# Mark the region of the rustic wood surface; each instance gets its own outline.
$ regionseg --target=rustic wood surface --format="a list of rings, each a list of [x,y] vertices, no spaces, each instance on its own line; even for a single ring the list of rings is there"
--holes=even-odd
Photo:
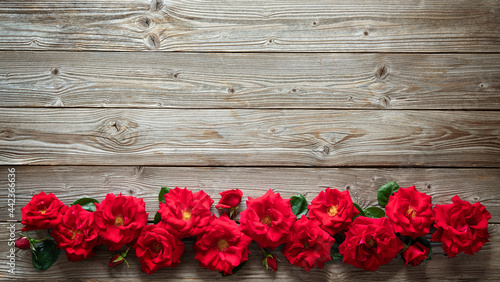
[[[96,258],[73,264],[62,255],[53,267],[43,273],[32,268],[29,252],[16,251],[16,276],[7,273],[8,231],[7,189],[0,191],[0,280],[29,279],[135,280],[139,279],[218,280],[376,281],[385,280],[500,280],[500,228],[500,1],[379,0],[260,1],[128,0],[121,1],[3,0],[0,5],[0,171],[0,187],[7,187],[7,168],[16,167],[16,228],[21,229],[20,208],[41,190],[54,193],[68,205],[83,195],[102,200],[108,192],[144,197],[151,220],[158,207],[157,194],[160,186],[203,189],[217,201],[222,190],[239,187],[245,196],[258,197],[270,188],[286,197],[302,192],[310,201],[326,186],[350,191],[354,201],[365,207],[376,204],[376,190],[382,184],[396,179],[402,187],[412,186],[433,196],[433,204],[446,204],[454,194],[473,203],[481,201],[492,214],[489,227],[490,241],[474,256],[461,254],[452,259],[445,257],[439,243],[433,243],[433,259],[417,267],[405,267],[400,257],[372,273],[338,262],[327,262],[324,268],[306,272],[289,264],[279,251],[279,272],[263,270],[260,251],[253,242],[249,262],[239,273],[226,278],[199,266],[194,259],[193,239],[187,240],[181,265],[174,269],[163,269],[150,276],[140,271],[139,262],[132,253],[131,267],[108,268],[107,263],[113,253],[100,246]]]
[[[497,191],[500,180],[500,169],[398,168],[310,168],[256,167],[155,167],[133,166],[15,166],[18,186],[17,192],[16,205],[22,207],[26,205],[33,195],[43,191],[57,195],[60,200],[69,205],[83,196],[103,200],[108,193],[131,195],[144,199],[151,222],[158,208],[158,193],[161,187],[188,187],[194,191],[204,190],[216,203],[220,198],[219,193],[225,190],[238,188],[244,192],[244,199],[260,197],[269,188],[287,198],[302,192],[309,202],[316,197],[318,193],[328,187],[349,191],[353,200],[362,207],[377,205],[376,192],[381,185],[396,179],[403,188],[415,185],[417,189],[433,196],[433,204],[448,204],[453,196],[457,194],[464,200],[483,203],[492,215],[491,223],[500,223],[500,196]],[[7,207],[0,206],[0,218],[7,218],[8,214]],[[7,187],[7,179],[0,179],[0,187]],[[7,190],[0,190],[0,197],[6,198]],[[21,215],[18,211],[15,218],[21,222]],[[247,205],[244,200],[241,205],[243,210]],[[218,213],[213,206],[213,213]]]
[[[500,54],[354,54],[298,54],[212,53],[194,53],[148,52],[140,53],[116,52],[2,52],[0,63],[0,85],[1,105],[11,107],[91,107],[178,108],[292,108],[325,109],[476,109],[500,110]]]
[[[124,265],[114,268],[110,268],[106,265],[113,253],[102,246],[98,248],[96,256],[83,262],[72,263],[66,259],[64,253],[60,256],[58,261],[46,272],[34,271],[32,267],[30,253],[17,251],[16,269],[20,272],[15,275],[7,273],[7,260],[5,256],[0,256],[0,271],[3,275],[0,279],[9,279],[25,277],[26,272],[40,280],[60,280],[88,278],[88,280],[104,280],[167,279],[234,281],[249,280],[277,280],[292,279],[296,281],[369,281],[394,280],[448,280],[452,281],[477,279],[484,280],[498,280],[500,276],[500,271],[497,260],[497,255],[500,251],[500,228],[498,224],[490,224],[488,228],[491,235],[490,242],[485,244],[481,250],[472,256],[463,254],[451,259],[445,256],[439,244],[433,242],[433,251],[432,260],[416,267],[404,266],[404,261],[399,257],[393,260],[390,264],[381,266],[376,272],[370,272],[336,261],[332,261],[325,263],[324,269],[315,268],[309,272],[295,266],[291,266],[281,252],[281,246],[274,252],[280,260],[277,272],[267,271],[262,267],[262,255],[260,250],[254,242],[250,245],[250,253],[248,262],[243,269],[234,275],[223,278],[220,273],[203,268],[198,266],[198,262],[194,259],[195,253],[192,248],[193,240],[185,240],[185,251],[178,266],[172,269],[162,269],[149,276],[141,271],[138,260],[132,252],[129,259],[130,267]],[[8,225],[0,222],[0,239],[2,243],[9,239]],[[7,254],[7,244],[0,244],[0,253]],[[45,236],[44,232],[39,236]]]
[[[493,0],[457,0],[444,2],[440,0],[381,1],[375,0],[353,1],[349,0],[335,1],[326,0],[314,1],[293,0],[281,1],[244,1],[240,0],[208,1],[178,0],[169,1],[153,0],[104,1],[100,0],[72,1],[29,1],[3,0],[0,9],[0,50],[70,50],[139,51],[143,50],[233,52],[249,51],[268,52],[285,51],[304,52],[500,52],[500,2]]]
[[[23,114],[19,114],[19,109],[4,109],[0,114],[0,162],[15,164],[80,165],[119,164],[158,165],[259,166],[263,165],[302,166],[402,166],[498,167],[500,163],[500,111],[367,111],[327,110],[252,110],[146,109],[23,109]]]

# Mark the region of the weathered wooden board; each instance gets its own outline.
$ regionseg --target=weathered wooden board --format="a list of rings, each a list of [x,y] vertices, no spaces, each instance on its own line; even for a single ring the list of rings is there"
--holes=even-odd
[[[266,271],[262,264],[262,254],[255,243],[251,243],[248,263],[237,273],[231,276],[222,278],[226,281],[286,279],[293,279],[299,281],[330,281],[334,280],[349,281],[374,281],[394,279],[399,280],[407,279],[412,280],[422,279],[441,280],[469,280],[473,279],[498,281],[500,277],[500,268],[496,260],[500,254],[500,241],[499,226],[491,223],[488,228],[491,235],[490,242],[485,244],[481,250],[473,256],[461,254],[452,259],[445,257],[440,244],[433,244],[432,260],[428,261],[417,267],[404,266],[404,261],[399,257],[395,258],[390,264],[381,266],[376,272],[367,271],[336,261],[327,262],[324,269],[314,268],[311,272],[307,272],[296,266],[291,266],[280,251],[281,246],[274,252],[281,261],[278,265],[278,272]],[[42,272],[33,269],[31,262],[31,254],[26,251],[16,251],[16,275],[7,273],[8,268],[6,255],[0,256],[0,271],[3,275],[0,279],[21,279],[31,278],[52,280],[57,279],[85,279],[98,280],[153,279],[222,280],[221,273],[213,272],[198,266],[198,262],[194,258],[195,252],[191,247],[194,241],[189,239],[186,243],[185,252],[181,258],[181,263],[175,268],[162,269],[149,276],[140,271],[140,264],[134,253],[130,253],[128,260],[130,264],[129,268],[123,265],[110,269],[107,264],[114,253],[108,250],[103,246],[98,247],[96,256],[81,262],[72,263],[62,254],[59,259],[49,270]],[[0,222],[0,253],[8,255],[8,224]],[[18,231],[22,225],[17,224]]]
[[[138,109],[22,109],[22,114],[16,109],[2,108],[0,114],[0,164],[94,165],[121,165],[126,164],[145,165],[231,166],[405,166],[496,167],[500,166],[500,111],[378,111],[312,110],[218,110]]]
[[[23,1],[5,0],[0,7],[0,50],[94,50],[117,51],[155,50],[176,51],[220,51],[224,52],[243,51],[274,52],[290,51],[297,52],[500,52],[500,2],[493,0],[460,0],[443,2],[439,0],[383,1],[374,0],[354,1],[349,0],[335,1],[328,0],[312,1],[295,0],[281,1],[243,1],[143,0],[109,1],[96,0],[78,1]]]
[[[7,107],[137,107],[160,108],[295,108],[330,109],[500,109],[500,54],[494,54],[320,54],[277,54],[185,53],[73,52],[0,52],[0,106]]]
[[[453,195],[458,195],[463,199],[474,203],[478,201],[485,205],[492,215],[491,223],[500,223],[500,195],[497,190],[500,179],[500,169],[451,169],[399,168],[300,168],[180,167],[97,166],[16,166],[16,220],[21,221],[20,208],[25,206],[33,195],[42,191],[55,194],[60,200],[69,205],[81,197],[91,197],[102,201],[107,193],[111,193],[136,196],[145,199],[147,210],[150,214],[149,219],[152,220],[158,208],[158,193],[161,186],[188,188],[194,191],[204,190],[217,203],[220,198],[219,193],[225,190],[238,188],[244,192],[244,198],[261,196],[269,189],[280,193],[285,199],[299,193],[304,194],[309,203],[318,193],[328,187],[344,190],[348,189],[354,201],[363,207],[377,205],[376,192],[382,184],[395,180],[404,188],[415,184],[418,190],[432,196],[434,204],[449,204]],[[1,177],[7,174],[7,166],[0,167],[0,187],[7,187],[7,177]],[[0,220],[9,219],[6,205],[0,205]],[[0,191],[0,197],[6,199],[7,190]],[[240,207],[247,207],[244,200]]]

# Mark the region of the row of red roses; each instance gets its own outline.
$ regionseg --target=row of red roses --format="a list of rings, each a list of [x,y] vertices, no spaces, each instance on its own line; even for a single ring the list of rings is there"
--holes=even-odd
[[[393,182],[382,186],[377,195],[380,204],[386,211],[373,207],[363,210],[352,202],[349,192],[328,188],[320,193],[309,206],[302,195],[291,200],[283,198],[271,190],[257,199],[248,198],[247,209],[241,212],[240,225],[233,221],[244,193],[237,189],[225,191],[216,208],[230,211],[217,217],[211,213],[210,209],[214,201],[203,190],[195,193],[185,188],[161,189],[159,209],[154,224],[148,225],[144,201],[136,197],[108,194],[102,202],[83,200],[69,207],[63,204],[55,195],[42,192],[34,197],[22,210],[24,230],[49,229],[57,247],[64,250],[69,260],[74,262],[93,256],[96,244],[107,244],[111,250],[118,250],[129,244],[134,249],[144,272],[150,274],[161,268],[177,266],[184,251],[183,238],[196,236],[197,240],[193,247],[196,251],[195,259],[204,267],[229,274],[248,260],[249,244],[254,240],[264,252],[264,264],[276,271],[277,267],[276,257],[264,248],[273,249],[284,243],[283,253],[290,263],[309,271],[314,267],[321,267],[335,255],[342,257],[344,262],[368,270],[376,270],[380,265],[388,263],[401,252],[406,264],[417,265],[430,256],[430,244],[423,236],[429,233],[432,223],[437,229],[430,240],[442,242],[445,253],[452,257],[461,252],[472,254],[478,251],[489,238],[487,227],[490,214],[481,203],[471,204],[454,196],[452,204],[432,206],[431,197],[418,191],[414,187],[402,188]],[[110,266],[123,262],[128,250],[112,258]]]

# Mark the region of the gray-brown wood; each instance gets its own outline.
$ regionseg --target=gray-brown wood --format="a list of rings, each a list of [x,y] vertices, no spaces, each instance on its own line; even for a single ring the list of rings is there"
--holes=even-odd
[[[0,113],[0,164],[91,165],[121,165],[126,164],[143,165],[234,166],[401,166],[499,167],[500,163],[500,111],[400,111],[262,110],[96,109],[21,109],[3,109]]]
[[[447,1],[435,0],[423,1],[419,0],[382,2],[377,0],[307,1],[300,0],[280,1],[234,1],[152,0],[105,1],[99,0],[75,1],[27,1],[5,0],[0,7],[0,50],[65,50],[78,51],[85,50],[128,51],[156,50],[173,51],[220,51],[224,52],[245,51],[272,52],[290,51],[297,52],[500,52],[500,19],[499,15],[500,2],[495,0],[463,0]]]
[[[488,230],[491,235],[490,242],[485,244],[481,250],[472,256],[463,254],[451,259],[445,256],[439,243],[433,244],[433,250],[432,259],[416,267],[404,266],[404,262],[399,255],[387,265],[383,265],[375,272],[367,271],[336,261],[327,262],[324,269],[314,268],[310,273],[290,264],[280,251],[281,247],[273,252],[282,261],[278,263],[278,271],[265,270],[262,265],[262,253],[255,243],[251,243],[248,263],[237,273],[231,276],[222,278],[220,273],[200,267],[194,257],[196,252],[191,248],[194,240],[190,240],[185,243],[186,247],[180,263],[177,267],[162,269],[149,276],[140,271],[140,264],[132,250],[127,258],[130,264],[130,269],[124,264],[114,268],[109,268],[107,264],[111,256],[116,253],[106,250],[105,246],[98,247],[96,256],[90,259],[74,263],[68,261],[63,253],[58,260],[49,270],[41,272],[32,268],[30,251],[16,251],[16,274],[12,275],[6,272],[8,268],[6,255],[0,256],[0,271],[3,275],[0,279],[21,279],[31,278],[51,280],[58,279],[81,279],[98,280],[151,279],[222,280],[226,281],[286,279],[292,279],[300,281],[363,281],[396,280],[422,280],[426,279],[439,280],[470,280],[474,279],[499,281],[500,277],[500,269],[496,260],[500,254],[500,240],[499,226],[495,224],[490,224]],[[8,254],[7,240],[9,235],[7,223],[0,223],[0,254]],[[45,236],[46,232],[41,232],[39,237]],[[16,228],[22,228],[19,223]]]
[[[160,108],[285,108],[342,109],[500,109],[500,54],[331,54],[284,54],[178,53],[53,52],[0,52],[0,107],[137,107]]]
[[[243,191],[245,200],[249,196],[255,198],[261,196],[269,189],[281,194],[285,199],[302,192],[309,202],[317,196],[319,192],[328,187],[344,190],[348,189],[354,202],[365,208],[370,206],[377,205],[376,192],[382,184],[395,180],[403,187],[415,185],[418,190],[433,197],[433,204],[449,204],[454,194],[470,202],[482,202],[492,215],[490,223],[500,223],[500,196],[498,192],[498,183],[500,183],[500,169],[439,169],[409,168],[288,168],[166,167],[113,166],[16,166],[16,220],[21,221],[20,208],[25,206],[31,199],[33,195],[42,192],[53,193],[64,203],[69,205],[79,198],[90,197],[102,201],[108,193],[131,195],[145,199],[150,221],[158,209],[158,193],[161,187],[186,187],[194,192],[202,190],[209,194],[216,204],[220,198],[219,193],[228,189],[239,189]],[[7,206],[0,205],[0,219],[8,219]],[[7,177],[0,179],[0,187],[7,187]],[[7,199],[7,188],[0,191],[0,198]],[[2,166],[0,171],[6,171],[8,167]],[[244,200],[240,206],[245,209],[246,205]]]

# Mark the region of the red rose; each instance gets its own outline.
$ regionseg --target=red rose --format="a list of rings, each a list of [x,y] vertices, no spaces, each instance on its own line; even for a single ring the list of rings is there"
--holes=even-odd
[[[340,254],[343,255],[343,262],[348,263],[363,269],[375,271],[380,265],[389,263],[399,252],[404,246],[400,239],[397,238],[388,219],[384,217],[380,218],[369,218],[360,216],[356,218],[350,228],[346,233],[346,239],[339,247]]]
[[[287,235],[291,227],[296,220],[296,216],[291,211],[290,199],[285,200],[281,198],[279,193],[275,194],[271,189],[264,195],[255,199],[250,198],[247,202],[247,209],[241,213],[240,223],[241,223],[240,229],[246,234],[256,241],[260,248],[264,248],[268,247],[272,249],[287,241]]]
[[[492,217],[482,204],[478,202],[474,204],[461,200],[457,195],[452,198],[453,203],[446,205],[436,205],[433,211],[435,220],[435,225],[438,229],[431,237],[431,241],[441,241],[443,244],[443,249],[451,258],[462,252],[471,255],[480,250],[484,243],[488,242],[489,235],[488,230],[488,220]]]
[[[430,232],[430,228],[433,222],[431,197],[423,193],[417,191],[414,186],[407,188],[401,188],[393,195],[389,196],[388,203],[385,208],[387,216],[393,226],[395,232],[399,233],[403,236],[409,236],[415,239],[415,238],[424,236]]]
[[[25,207],[21,208],[22,214],[22,222],[25,226],[20,231],[26,231],[52,228],[58,225],[61,220],[63,215],[68,207],[61,202],[55,195],[51,193],[47,196],[43,191],[38,194],[33,196],[30,202]]]
[[[108,264],[109,267],[114,267],[121,264],[125,262],[125,258],[120,254],[116,254],[118,255],[113,256],[110,260]]]
[[[79,205],[73,205],[67,210],[59,224],[51,230],[51,234],[56,242],[58,247],[65,251],[68,259],[73,262],[92,257],[96,252],[92,249],[98,244],[99,232],[94,223],[93,218],[93,213],[85,210]]]
[[[314,199],[308,207],[309,211],[309,218],[332,236],[344,230],[348,229],[352,222],[352,218],[360,213],[354,206],[348,190],[341,192],[336,189],[327,188],[325,191],[321,191],[318,196]]]
[[[132,196],[116,196],[113,194],[107,194],[105,199],[100,203],[96,204],[97,211],[93,213],[96,224],[100,230],[99,236],[101,241],[100,242],[108,245],[111,250],[118,250],[126,244],[134,241],[137,237],[142,229],[147,223],[148,214],[145,210],[145,204],[143,200]]]
[[[223,209],[227,208],[227,209],[236,207],[240,204],[243,194],[239,189],[235,189],[231,190],[228,190],[221,193],[218,194],[220,194],[222,198],[221,198],[216,206],[217,209]]]
[[[418,265],[429,256],[430,250],[430,249],[419,242],[416,242],[416,243],[412,245],[402,253],[402,255],[406,262],[406,266],[409,262],[412,266],[416,266]]]
[[[196,251],[195,259],[199,261],[200,266],[213,270],[221,271],[224,275],[233,273],[232,270],[237,266],[248,259],[249,245],[252,239],[240,231],[237,224],[233,221],[225,213],[219,218],[214,218],[206,230],[206,233],[198,237],[196,244],[193,247]]]
[[[158,212],[160,213],[162,219],[160,225],[168,230],[172,234],[181,239],[187,237],[196,236],[204,232],[205,228],[208,226],[211,220],[211,215],[210,208],[214,201],[204,191],[200,191],[193,194],[191,190],[176,188],[165,194],[165,203],[160,203]]]
[[[21,237],[20,237],[15,240],[15,247],[16,247],[20,249],[25,250],[30,249],[30,243],[29,239],[25,236]]]
[[[325,231],[318,226],[314,221],[310,220],[304,215],[292,226],[289,234],[290,238],[283,250],[285,256],[291,264],[302,267],[304,270],[309,271],[316,266],[323,269],[323,262],[331,260],[330,251],[335,240]]]
[[[167,267],[173,267],[180,263],[180,258],[184,251],[184,243],[163,228],[156,225],[149,225],[143,228],[134,246],[135,252],[140,261],[142,267],[142,271],[147,273],[148,275],[159,269]]]
[[[266,258],[266,265],[267,267],[272,269],[273,271],[277,271],[278,267],[277,266],[277,259],[276,257],[272,255],[268,255]]]

